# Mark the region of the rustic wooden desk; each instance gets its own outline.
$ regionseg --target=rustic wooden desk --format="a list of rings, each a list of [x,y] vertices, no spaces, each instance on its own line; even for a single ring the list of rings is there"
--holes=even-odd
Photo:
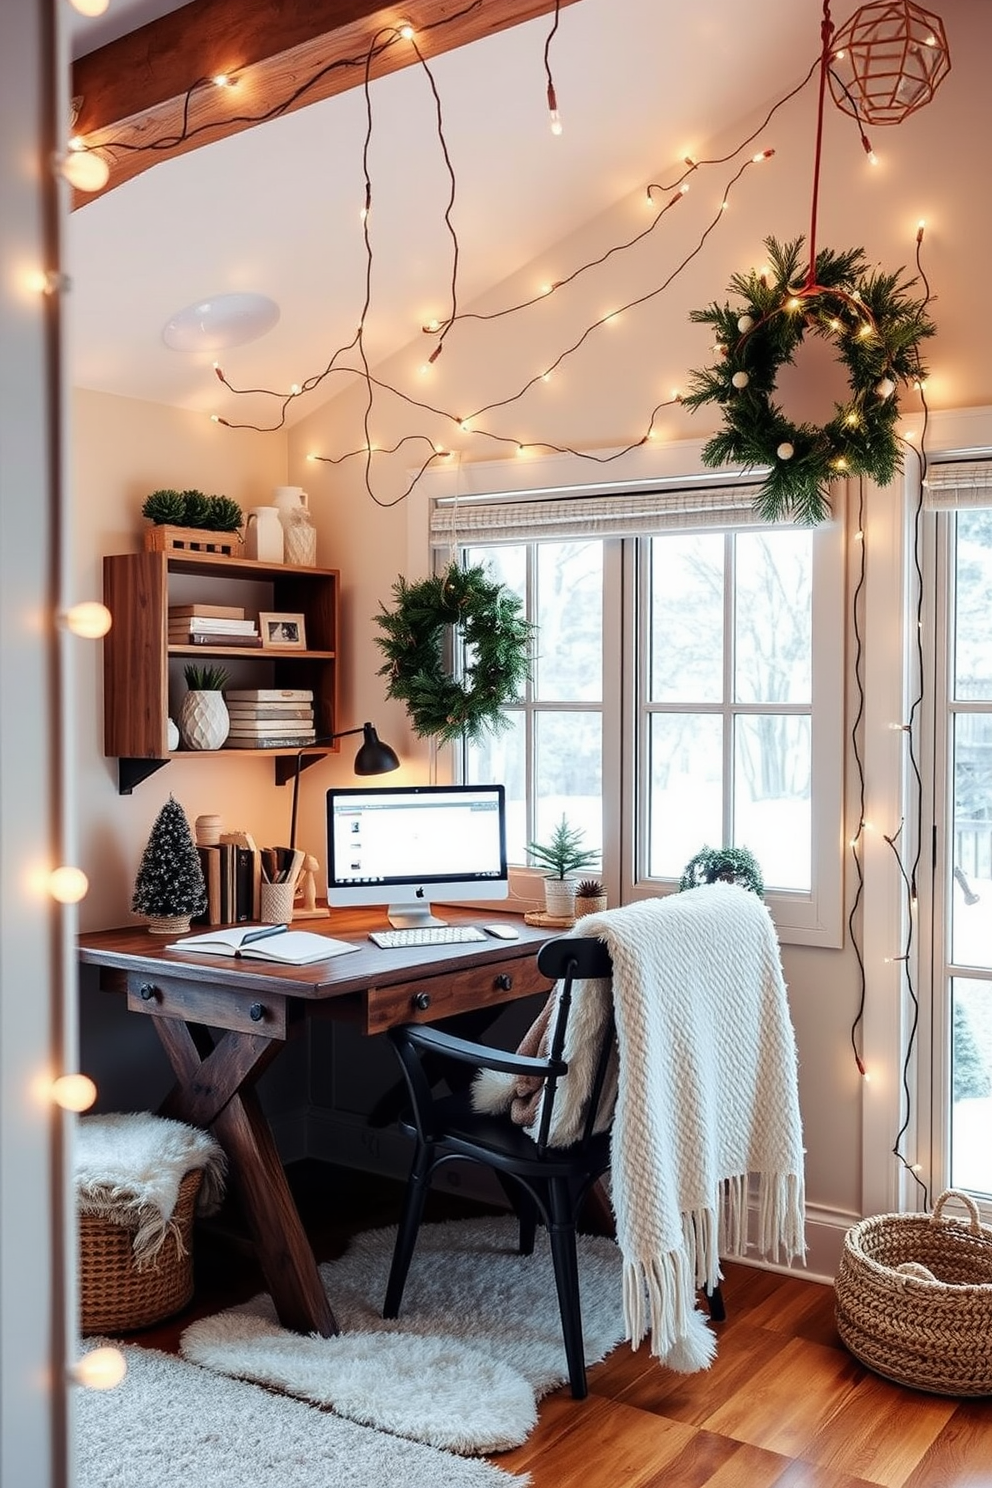
[[[359,943],[359,951],[302,967],[172,951],[142,926],[89,933],[79,937],[80,962],[100,967],[100,986],[126,995],[128,1009],[151,1017],[177,1079],[161,1113],[212,1130],[222,1145],[279,1318],[286,1328],[327,1336],[339,1331],[255,1089],[258,1078],[309,1017],[326,1016],[347,1021],[370,1035],[407,1021],[429,1022],[524,997],[549,988],[536,969],[536,951],[552,932],[526,925],[519,916],[445,910],[449,923],[489,923],[505,918],[517,928],[519,939],[400,949],[380,949],[367,939],[368,930],[383,927],[382,914],[376,911],[335,912],[331,919],[308,921],[303,927]]]

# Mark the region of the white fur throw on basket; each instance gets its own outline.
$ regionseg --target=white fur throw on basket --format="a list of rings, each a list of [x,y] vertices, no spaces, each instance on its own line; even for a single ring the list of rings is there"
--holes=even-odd
[[[222,1149],[209,1132],[145,1112],[82,1116],[77,1123],[74,1157],[75,1186],[79,1210],[127,1227],[136,1226],[132,1250],[137,1264],[151,1264],[169,1232],[182,1178],[193,1168],[204,1170],[197,1201],[197,1212],[204,1215],[216,1211],[223,1197],[226,1159]]]
[[[624,1270],[624,1307],[628,1338],[635,1347],[650,1331],[652,1352],[673,1369],[690,1372],[710,1365],[716,1343],[693,1299],[699,1286],[715,1287],[720,1278],[719,1257],[747,1254],[749,1179],[753,1178],[757,1215],[755,1247],[762,1255],[789,1261],[805,1254],[804,1167],[795,1042],[774,926],[762,900],[740,887],[718,883],[583,918],[573,934],[601,939],[611,952],[613,980],[576,982],[563,1055],[570,1066],[556,1093],[552,1141],[574,1141],[584,1113],[583,1054],[608,1015],[611,984],[619,1054],[615,1109],[611,1142],[611,1191]],[[511,1111],[533,1135],[540,1117],[540,1093],[514,1085],[514,1077],[485,1072],[472,1091],[477,1109]]]

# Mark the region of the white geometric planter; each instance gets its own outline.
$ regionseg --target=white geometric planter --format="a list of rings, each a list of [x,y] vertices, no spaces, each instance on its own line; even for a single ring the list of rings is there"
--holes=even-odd
[[[185,695],[181,702],[178,722],[181,739],[185,747],[196,750],[219,750],[227,738],[230,728],[230,720],[223,693],[217,690],[200,690],[190,689]]]

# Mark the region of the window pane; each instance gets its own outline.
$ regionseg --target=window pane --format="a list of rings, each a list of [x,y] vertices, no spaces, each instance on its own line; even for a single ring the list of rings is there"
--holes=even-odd
[[[688,861],[705,845],[723,846],[722,805],[722,720],[717,716],[669,713],[652,715],[650,722],[650,783],[647,867],[649,877],[679,878]]]
[[[467,549],[465,555],[465,566],[470,567],[484,566],[492,579],[508,588],[524,603],[526,583],[526,544],[513,544],[505,546]]]
[[[748,847],[758,860],[766,887],[808,891],[811,884],[811,752],[810,719],[805,716],[763,715],[739,717],[736,722],[734,755],[735,795],[733,840],[736,845]]]
[[[662,536],[651,541],[650,701],[705,704],[723,700],[724,566],[725,540],[721,533]]]
[[[953,872],[955,884],[952,900],[952,960],[955,964],[992,968],[992,915],[988,912],[992,899],[992,715],[959,713],[953,719],[953,770],[954,792],[953,827]]]
[[[735,552],[735,697],[738,702],[770,703],[774,702],[807,703],[811,700],[812,578],[812,536],[808,531],[738,534]]]
[[[960,700],[977,699],[992,700],[992,628],[988,622],[992,606],[992,509],[957,513],[956,574],[955,697]]]
[[[992,1147],[988,1139],[992,1126],[992,983],[955,977],[951,983],[952,1009],[952,1043],[951,1183],[954,1187],[985,1195],[992,1195]]]
[[[544,542],[537,548],[537,624],[536,697],[542,701],[602,701],[602,671],[603,559],[602,542]]]
[[[536,840],[545,843],[565,813],[570,825],[584,831],[583,847],[599,851],[603,841],[602,808],[602,718],[599,712],[541,712],[535,715],[535,798]]]
[[[508,862],[520,865],[526,863],[526,735],[524,714],[520,711],[507,709],[504,714],[510,721],[510,728],[468,745],[466,769],[468,782],[473,784],[502,783],[506,787],[507,843]]]

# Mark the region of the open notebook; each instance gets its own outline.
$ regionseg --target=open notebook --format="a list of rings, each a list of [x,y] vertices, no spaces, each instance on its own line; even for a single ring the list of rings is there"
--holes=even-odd
[[[286,964],[300,965],[327,959],[358,950],[360,945],[311,932],[292,930],[284,926],[247,925],[224,929],[215,929],[203,934],[193,935],[167,945],[166,950],[230,956]]]

